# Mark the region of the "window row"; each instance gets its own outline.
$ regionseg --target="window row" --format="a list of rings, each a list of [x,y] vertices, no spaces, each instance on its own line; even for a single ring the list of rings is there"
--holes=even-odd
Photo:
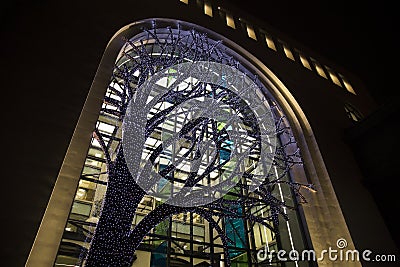
[[[208,0],[203,1],[196,0],[196,5],[202,9],[205,15],[212,17],[217,13],[219,18],[229,27],[233,29],[239,28],[245,32],[248,37],[256,41],[260,41],[264,42],[268,48],[278,52],[282,52],[285,56],[287,58],[293,61],[299,62],[302,66],[318,74],[318,75],[353,94],[356,95],[355,91],[350,83],[342,74],[337,72],[331,68],[321,63],[314,58],[306,55],[297,49],[292,47],[282,40],[276,38],[263,29],[257,27],[253,24],[245,19],[236,16],[226,9],[219,6],[214,7],[212,1]],[[180,2],[189,5],[190,0],[179,0]]]

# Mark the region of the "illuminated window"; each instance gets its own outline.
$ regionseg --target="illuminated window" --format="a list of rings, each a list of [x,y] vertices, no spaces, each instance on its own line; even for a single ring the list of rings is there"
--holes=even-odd
[[[302,65],[310,70],[312,70],[311,66],[308,60],[304,55],[299,52],[298,55],[299,53],[300,60],[302,64]]]
[[[284,44],[283,45],[284,52],[286,56],[286,57],[294,61],[295,61],[295,59],[292,52],[288,46]]]
[[[351,84],[345,79],[343,75],[339,74],[339,75],[342,80],[345,87],[347,91],[355,95],[356,95],[356,94]]]
[[[212,7],[210,3],[209,2],[205,2],[204,5],[204,13],[209,16],[212,17],[213,15],[212,11]]]
[[[333,70],[326,66],[325,67],[327,70],[332,81],[337,85],[341,87],[342,87],[342,85],[336,74],[335,74]]]
[[[224,87],[226,77],[222,74],[221,85],[207,84],[191,76],[181,80],[176,78],[177,70],[169,67],[169,59],[176,55],[182,61],[191,62],[203,46],[208,45],[210,49],[202,55],[212,62],[223,58],[227,63],[232,54],[224,54],[226,46],[201,34],[179,29],[171,29],[172,35],[164,35],[165,28],[143,30],[144,35],[135,36],[122,49],[121,56],[117,59],[96,125],[96,132],[101,138],[93,138],[86,159],[65,230],[69,234],[64,236],[58,252],[56,266],[79,265],[82,256],[90,246],[96,225],[101,222],[98,217],[107,209],[114,206],[104,201],[114,190],[115,183],[108,183],[108,176],[130,178],[124,173],[127,155],[123,161],[113,158],[119,154],[122,140],[122,122],[126,114],[126,105],[136,96],[146,96],[141,103],[148,105],[146,112],[146,138],[140,146],[139,161],[152,168],[163,177],[153,188],[159,192],[170,192],[166,177],[179,186],[197,168],[199,177],[204,176],[205,180],[199,180],[194,186],[202,188],[207,180],[222,179],[231,173],[230,169],[240,158],[235,159],[232,152],[235,147],[247,152],[240,165],[247,173],[256,172],[261,160],[256,123],[256,115],[265,117],[264,104],[273,101],[267,87],[254,88],[255,94],[249,102],[244,98],[238,102],[239,95]],[[146,232],[136,252],[140,259],[147,258],[147,262],[140,262],[140,266],[146,267],[155,266],[152,261],[161,256],[174,260],[179,259],[179,265],[192,266],[190,262],[201,263],[207,266],[224,266],[227,258],[216,256],[224,253],[237,267],[258,264],[257,259],[252,258],[261,247],[276,251],[282,247],[300,250],[304,249],[301,223],[297,218],[297,209],[282,210],[291,220],[279,225],[270,219],[278,215],[273,202],[269,203],[264,201],[263,191],[244,192],[238,183],[221,200],[228,205],[210,206],[216,212],[207,217],[209,210],[185,211],[164,216]],[[133,229],[149,215],[160,211],[157,207],[166,204],[157,196],[140,192],[131,217],[126,217],[128,229]],[[207,107],[207,100],[222,99],[220,112],[228,116],[238,115],[238,120],[217,121],[221,118],[205,118],[193,125],[193,117],[198,107]],[[298,152],[287,157],[277,158],[270,177],[289,183],[293,179],[288,171],[289,160],[301,162]],[[274,188],[265,188],[265,192],[276,194],[277,201],[297,208],[297,199],[292,197],[292,188],[278,182]],[[156,81],[149,93],[140,87],[153,69],[164,70],[164,76]],[[273,115],[277,128],[291,131],[278,105],[274,105]],[[195,159],[198,155],[198,142],[193,142],[192,136],[211,141],[209,148],[205,147],[200,162]],[[234,122],[235,130],[242,138],[240,144],[235,144],[225,132],[234,130],[228,122]],[[84,249],[71,252],[67,243],[78,241],[84,245]],[[288,138],[277,138],[277,149],[285,150],[288,146],[285,142]],[[117,171],[111,174],[107,171],[110,158],[121,165],[113,165]],[[222,242],[221,235],[233,241],[228,246]],[[129,201],[119,203],[129,205],[130,201],[138,196],[129,194]],[[190,129],[190,134],[172,136]],[[270,228],[282,229],[279,236]],[[124,199],[119,191],[114,200]],[[251,109],[258,104],[259,115]],[[243,184],[252,181],[243,175]],[[199,42],[191,42],[194,33]],[[212,223],[220,210],[220,219]],[[156,37],[158,42],[145,42]],[[260,223],[262,221],[271,222],[270,226]],[[214,229],[218,226],[222,227],[219,233]],[[65,262],[66,254],[72,262]],[[146,73],[142,64],[148,64]],[[260,221],[251,221],[255,215]],[[245,208],[241,203],[250,203]],[[156,266],[168,266],[163,263]],[[130,179],[127,184],[133,185]]]
[[[219,14],[222,20],[225,21],[226,25],[234,29],[236,29],[235,21],[233,16],[232,13],[220,7],[218,7]]]
[[[311,58],[311,60],[318,74],[322,77],[326,79],[328,79],[328,78],[323,68],[316,60]]]
[[[255,40],[257,40],[255,32],[252,26],[251,25],[247,25],[247,32],[249,37]]]
[[[348,116],[352,121],[357,122],[363,119],[363,115],[352,105],[350,103],[346,103],[344,106],[345,111]]]
[[[232,15],[228,13],[226,13],[226,22],[227,26],[231,27],[231,28],[235,29],[235,24],[234,19]]]
[[[275,44],[273,40],[269,35],[265,34],[265,39],[267,46],[271,49],[275,50],[275,51],[277,50]]]
[[[253,38],[251,39],[257,40],[256,34],[254,30],[253,26],[244,21],[242,20],[244,19],[239,18],[239,19],[243,24],[246,29],[246,30],[248,37]]]

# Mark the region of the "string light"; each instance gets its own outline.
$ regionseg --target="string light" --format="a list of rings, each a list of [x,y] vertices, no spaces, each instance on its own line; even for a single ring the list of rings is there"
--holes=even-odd
[[[224,250],[225,266],[230,266],[229,246],[234,245],[227,232],[222,230],[215,218],[240,219],[258,223],[278,233],[279,216],[289,219],[284,209],[291,207],[274,196],[274,184],[286,184],[302,199],[301,188],[313,190],[313,186],[294,183],[286,180],[291,167],[302,163],[301,156],[286,120],[277,110],[278,106],[265,104],[273,101],[268,99],[261,93],[261,97],[253,97],[263,91],[257,77],[248,72],[224,49],[222,42],[209,39],[206,35],[193,30],[156,29],[154,23],[154,29],[144,29],[145,35],[140,40],[126,39],[126,44],[116,64],[110,84],[110,90],[118,96],[118,100],[105,96],[105,102],[114,105],[116,109],[104,106],[102,112],[111,114],[123,122],[128,115],[130,119],[125,128],[139,134],[133,139],[124,139],[126,146],[119,145],[114,159],[110,154],[109,147],[104,140],[105,136],[97,129],[94,134],[105,154],[107,166],[108,182],[99,220],[94,233],[90,238],[90,247],[81,264],[88,267],[116,266],[132,266],[134,252],[151,229],[172,215],[190,212],[198,214],[207,220],[220,236]],[[173,185],[178,181],[172,175],[185,162],[190,162],[191,170],[179,188],[174,187],[168,199],[149,213],[132,229],[132,224],[138,205],[149,192],[161,193],[153,190],[161,178]],[[220,77],[220,83],[212,84],[199,79],[188,81],[186,77],[180,77],[181,71],[171,72],[176,66],[199,61],[222,64],[241,71],[244,75]],[[186,109],[186,119],[176,133],[171,134],[146,155],[143,151],[147,140],[168,121],[177,118],[170,115],[181,108]],[[172,151],[170,164],[153,176],[149,174],[160,161],[167,148],[180,142],[187,152]],[[208,191],[195,191],[204,188],[204,181],[210,180],[212,173],[218,173],[217,179],[225,171],[234,182],[224,179],[219,185],[211,184]],[[159,79],[160,94],[156,95],[143,85],[157,73],[163,73],[165,80]],[[265,217],[252,213],[252,207],[260,206],[269,207],[270,213]],[[205,193],[217,195],[213,200],[199,205],[193,205]],[[269,107],[274,119],[268,127],[261,125],[268,122],[264,108]],[[190,205],[179,205],[168,200],[183,196]],[[200,171],[203,156],[208,153],[213,154],[208,159],[210,165]],[[278,177],[267,168],[268,163],[281,170]],[[228,85],[241,82],[244,89],[235,91]],[[227,110],[232,114],[221,123],[221,114]],[[223,198],[227,191],[238,192],[233,198]],[[128,108],[133,98],[136,102],[136,109]],[[270,148],[274,143],[272,152],[263,152],[263,146]],[[202,110],[196,118],[188,116]],[[245,82],[250,76],[252,83]],[[275,144],[274,137],[281,141]],[[223,105],[221,109],[214,104]],[[252,163],[246,167],[246,161]],[[242,213],[236,208],[241,207]]]

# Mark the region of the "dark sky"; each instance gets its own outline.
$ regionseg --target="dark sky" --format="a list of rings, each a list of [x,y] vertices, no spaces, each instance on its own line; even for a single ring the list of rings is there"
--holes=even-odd
[[[238,5],[242,9],[262,19],[268,24],[321,54],[331,61],[335,62],[356,74],[364,81],[374,98],[381,104],[393,98],[395,94],[395,88],[394,84],[396,75],[396,62],[392,59],[397,52],[395,45],[395,1],[384,0],[378,1],[315,1],[287,1],[277,0],[273,1],[263,0],[225,0]],[[41,2],[33,1],[16,1],[6,1],[0,9],[1,28],[10,23],[15,23],[19,16],[26,14],[33,15],[28,11],[46,6],[46,1]]]
[[[380,104],[384,103],[391,99],[395,92],[394,84],[396,75],[395,71],[397,63],[393,59],[398,50],[395,46],[395,14],[394,1],[342,1],[284,1],[228,0],[228,2],[240,4],[242,9],[249,13],[261,18],[268,24],[310,48],[318,52],[330,60],[358,75],[368,87],[371,93]]]

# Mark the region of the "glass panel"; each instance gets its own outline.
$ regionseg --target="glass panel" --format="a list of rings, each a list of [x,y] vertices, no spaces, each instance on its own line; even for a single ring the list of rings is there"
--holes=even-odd
[[[290,225],[283,220],[281,224],[283,238],[278,239],[267,226],[249,220],[249,214],[267,219],[271,215],[270,207],[264,204],[262,208],[248,208],[237,200],[260,201],[259,196],[246,193],[238,186],[226,195],[227,200],[238,201],[230,206],[231,211],[221,212],[217,207],[209,208],[208,212],[214,212],[212,217],[203,217],[199,214],[187,211],[162,217],[163,221],[152,228],[144,237],[136,252],[138,257],[146,258],[144,267],[151,266],[173,266],[178,264],[223,266],[224,246],[220,234],[224,234],[234,243],[229,243],[228,253],[234,266],[248,266],[255,263],[254,256],[258,249],[266,245],[271,249],[293,245],[297,248],[302,239],[289,241],[289,234],[296,238],[299,227],[296,214],[290,215],[293,220]],[[104,104],[97,123],[97,129],[100,133],[106,146],[104,152],[98,140],[92,139],[72,208],[64,233],[56,264],[77,264],[77,260],[80,256],[78,252],[85,254],[97,225],[106,193],[109,172],[105,160],[107,152],[113,161],[121,143],[121,115],[123,96],[126,89],[116,70],[104,100]],[[198,154],[192,145],[202,139],[194,139],[188,135],[184,135],[174,144],[165,145],[165,140],[182,130],[193,118],[194,111],[189,112],[186,105],[175,106],[183,95],[176,94],[154,104],[147,118],[148,122],[160,114],[167,113],[172,115],[162,120],[152,132],[147,135],[141,156],[146,161],[152,159],[154,170],[159,173],[166,172],[164,180],[160,179],[155,186],[159,192],[170,193],[169,178],[175,184],[184,185],[185,180],[191,172]],[[245,111],[247,105],[237,101],[239,122],[229,125],[225,122],[207,122],[202,129],[193,127],[191,134],[211,139],[213,145],[202,148],[207,152],[202,155],[197,171],[200,175],[204,173],[205,178],[192,187],[199,189],[210,180],[221,179],[230,173],[229,161],[234,155],[236,144],[221,132],[232,132],[234,127],[238,134],[246,139],[236,148],[241,151],[247,151],[253,146],[257,136],[249,118],[262,115],[257,109],[253,113]],[[165,78],[159,80],[157,90],[174,88],[179,92],[189,89],[203,88],[202,94],[196,97],[197,104],[204,104],[205,99],[226,94],[221,100],[228,103],[236,98],[230,96],[228,91],[221,87],[215,89],[213,85],[207,84],[200,87],[197,79],[189,77],[176,86],[175,70],[170,70]],[[130,222],[132,230],[147,216],[162,204],[160,198],[146,194],[138,203]],[[180,56],[171,49],[161,49],[150,34],[139,51],[146,51],[146,59],[151,58],[156,62],[165,62],[160,57]],[[239,164],[239,168],[250,172],[259,162],[259,150],[255,149],[250,155]],[[276,186],[273,191],[278,200],[282,198],[289,203],[294,204],[292,192]],[[139,78],[144,74],[133,68],[129,86],[133,91],[137,87]],[[135,61],[123,55],[116,63],[136,65]],[[256,39],[256,33],[250,24],[244,24],[250,38]],[[236,112],[227,103],[222,110],[224,114],[232,114]],[[147,105],[156,98],[157,93],[152,93],[145,101]],[[222,166],[211,171],[207,166],[212,162]],[[268,47],[275,50],[275,43],[266,37]],[[232,25],[226,12],[227,26],[235,27],[232,17]],[[257,90],[257,96],[267,98],[261,90]],[[79,242],[79,248],[74,248],[68,243]],[[245,184],[251,180],[245,177],[240,182]],[[166,44],[174,44],[169,40],[161,39]],[[169,34],[175,40],[185,40]],[[161,153],[156,152],[159,147],[164,148]],[[232,216],[223,217],[230,212]],[[168,172],[172,165],[175,169]],[[278,176],[282,172],[275,170]],[[220,144],[215,150],[216,143]],[[206,12],[207,2],[204,6]],[[275,119],[279,121],[280,115]],[[289,176],[283,178],[289,180]]]
[[[265,37],[265,38],[267,45],[269,48],[274,50],[277,51],[275,44],[272,38],[266,34]]]
[[[333,70],[326,66],[325,67],[327,70],[332,81],[337,85],[341,87],[342,87],[342,86],[337,76],[334,72]]]
[[[75,201],[73,204],[72,208],[71,213],[88,216],[90,215],[91,208],[91,204],[89,203],[84,203]]]

